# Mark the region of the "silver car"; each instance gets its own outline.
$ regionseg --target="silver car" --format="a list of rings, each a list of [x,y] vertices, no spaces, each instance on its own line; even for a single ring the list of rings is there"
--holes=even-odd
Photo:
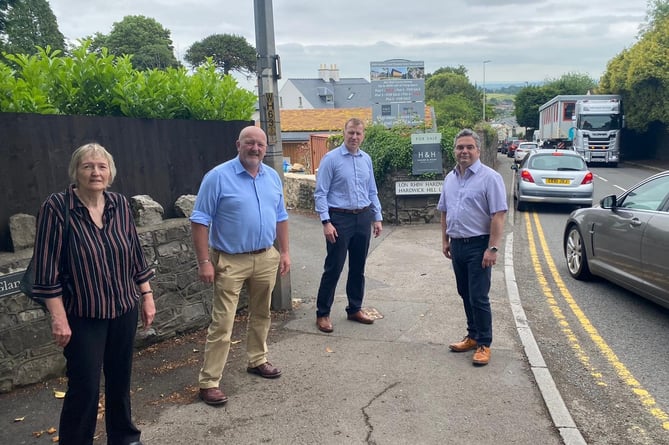
[[[611,195],[602,199],[599,206],[587,209],[579,209],[571,213],[566,224],[563,239],[564,251],[569,272],[575,279],[584,280],[594,275],[600,276],[665,307],[669,307],[669,170],[648,178],[619,196]]]
[[[535,142],[520,142],[514,153],[514,161],[519,164],[527,155],[532,150],[538,149],[539,145]]]
[[[546,149],[537,149],[531,151],[523,160],[520,165],[512,164],[511,168],[516,171],[513,197],[516,210],[524,211],[529,203],[544,203],[563,204],[587,207],[592,206],[594,187],[593,183],[594,175],[590,172],[584,159],[576,152],[568,150]]]

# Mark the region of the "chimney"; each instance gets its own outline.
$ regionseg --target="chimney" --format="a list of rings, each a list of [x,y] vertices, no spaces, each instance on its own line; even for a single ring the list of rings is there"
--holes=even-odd
[[[329,71],[327,68],[326,64],[321,64],[319,69],[318,72],[318,77],[325,82],[329,82]]]
[[[336,82],[340,80],[339,75],[339,71],[336,64],[332,64],[331,66],[330,64],[330,79]]]

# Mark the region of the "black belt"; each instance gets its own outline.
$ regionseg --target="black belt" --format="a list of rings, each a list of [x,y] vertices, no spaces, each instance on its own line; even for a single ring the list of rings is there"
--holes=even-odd
[[[329,212],[343,213],[350,214],[359,214],[364,212],[369,209],[370,206],[368,206],[358,209],[351,209],[333,208],[329,208]]]
[[[250,254],[251,255],[255,255],[263,253],[269,250],[271,248],[269,247],[265,248],[264,248],[252,251],[239,253],[241,254],[240,255]]]
[[[455,241],[464,243],[468,243],[477,241],[488,240],[490,235],[485,234],[487,235],[481,235],[472,237],[464,238],[455,238],[451,237],[451,241]]]

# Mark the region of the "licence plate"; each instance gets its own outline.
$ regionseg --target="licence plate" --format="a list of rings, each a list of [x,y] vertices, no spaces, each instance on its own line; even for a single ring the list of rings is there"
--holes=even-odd
[[[570,180],[568,179],[554,178],[547,178],[543,181],[548,184],[568,185],[570,184]]]

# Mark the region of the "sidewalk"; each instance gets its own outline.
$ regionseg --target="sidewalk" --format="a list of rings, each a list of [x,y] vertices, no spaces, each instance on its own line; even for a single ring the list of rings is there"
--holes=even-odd
[[[344,285],[340,285],[332,314],[335,332],[324,335],[315,326],[315,296],[325,256],[321,224],[313,217],[292,213],[290,221],[292,267],[291,278],[293,298],[297,299],[293,313],[276,313],[269,341],[269,359],[284,372],[278,380],[266,380],[245,372],[243,322],[237,324],[236,341],[221,384],[230,401],[224,407],[210,407],[197,399],[197,376],[204,346],[204,330],[141,351],[136,358],[133,388],[133,411],[145,445],[182,444],[442,444],[562,444],[562,438],[554,425],[521,344],[516,323],[521,316],[513,311],[505,278],[513,269],[498,263],[493,272],[492,300],[495,337],[490,365],[478,368],[471,364],[472,353],[450,353],[447,344],[465,335],[464,314],[449,261],[441,255],[440,225],[385,226],[383,236],[374,240],[368,260],[365,307],[377,310],[383,317],[370,326],[346,321]],[[5,428],[0,429],[0,443],[25,444],[52,443],[49,436],[34,438],[30,434],[58,424],[61,401],[53,397],[53,389],[65,389],[62,379],[0,396],[0,409]],[[94,443],[107,443],[104,434]],[[499,258],[507,258],[503,247]],[[25,415],[21,423],[12,420]]]
[[[369,327],[345,320],[343,286],[339,287],[333,312],[334,334],[322,334],[316,328],[314,295],[317,288],[324,252],[321,228],[316,219],[292,214],[290,219],[293,296],[304,300],[286,322],[276,326],[270,337],[270,360],[283,369],[283,376],[274,382],[246,374],[242,343],[237,348],[236,359],[227,366],[222,385],[231,400],[223,408],[214,408],[195,400],[167,407],[152,421],[141,425],[144,444],[213,444],[228,443],[251,444],[267,443],[280,444],[517,444],[540,443],[546,445],[563,443],[551,420],[522,350],[504,284],[504,268],[501,264],[494,269],[492,299],[495,328],[492,361],[487,367],[475,368],[471,362],[471,352],[459,354],[448,352],[447,344],[465,335],[464,315],[449,263],[440,252],[440,230],[438,224],[393,227],[385,227],[383,237],[375,242],[368,260],[366,307],[375,309],[384,316]]]

